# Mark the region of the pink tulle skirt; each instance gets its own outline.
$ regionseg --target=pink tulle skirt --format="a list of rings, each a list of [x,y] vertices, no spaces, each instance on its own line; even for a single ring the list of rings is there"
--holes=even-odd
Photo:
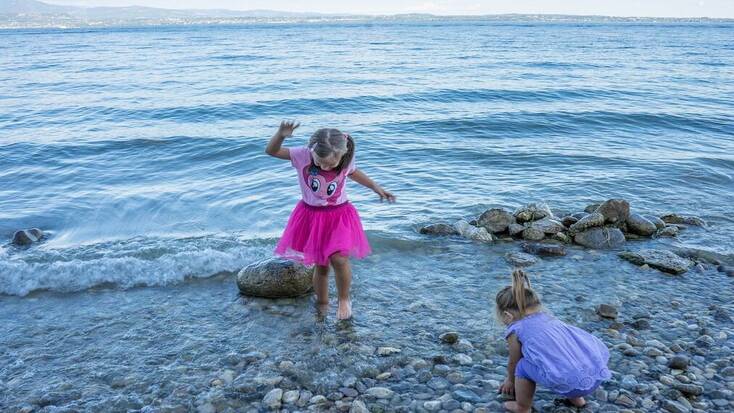
[[[357,211],[351,203],[347,202],[339,205],[318,207],[309,205],[301,200],[292,212],[284,232],[275,249],[275,253],[280,256],[309,265],[315,264],[325,266],[329,265],[329,257],[336,253],[346,256],[357,258],[363,258],[371,253],[371,249],[364,231]]]

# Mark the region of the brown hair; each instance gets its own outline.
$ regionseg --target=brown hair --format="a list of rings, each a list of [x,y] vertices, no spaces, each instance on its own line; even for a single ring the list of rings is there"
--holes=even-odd
[[[535,307],[541,304],[539,297],[532,289],[529,279],[523,270],[519,269],[515,269],[512,273],[512,285],[505,287],[496,294],[496,308],[498,316],[501,316],[502,312],[507,311],[514,311],[518,313],[520,317],[524,317],[526,310],[529,308]]]
[[[355,148],[355,144],[353,138],[348,134],[333,128],[323,128],[316,131],[310,138],[308,147],[320,158],[326,158],[333,155],[341,156],[341,159],[335,170],[339,172],[350,164],[354,156]]]

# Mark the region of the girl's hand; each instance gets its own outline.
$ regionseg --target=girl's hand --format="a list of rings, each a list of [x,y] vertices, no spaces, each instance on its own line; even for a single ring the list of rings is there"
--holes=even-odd
[[[386,200],[390,203],[394,203],[396,201],[396,197],[391,193],[378,186],[374,191],[380,196],[380,201]]]
[[[515,390],[515,383],[508,378],[505,379],[505,380],[499,388],[498,393],[506,394],[507,395],[513,395]]]
[[[296,123],[295,121],[282,121],[278,130],[277,135],[284,138],[291,136],[295,130],[300,126],[300,123]]]

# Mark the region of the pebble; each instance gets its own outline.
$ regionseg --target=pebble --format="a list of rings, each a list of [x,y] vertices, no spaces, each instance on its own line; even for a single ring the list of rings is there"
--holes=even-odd
[[[354,400],[349,411],[349,413],[369,413],[369,411],[367,407],[363,401],[359,400]]]
[[[377,350],[377,354],[381,356],[388,356],[399,353],[402,351],[400,349],[392,347],[378,347]]]
[[[456,343],[459,339],[459,335],[457,332],[449,331],[451,332],[447,332],[440,334],[439,339],[443,342],[448,344],[452,344]]]
[[[671,358],[668,363],[668,367],[675,369],[683,370],[687,369],[690,362],[690,360],[687,356],[678,354]]]
[[[271,409],[280,408],[283,394],[283,390],[279,388],[275,388],[267,393],[263,399],[263,405]]]
[[[367,395],[380,399],[387,399],[392,397],[394,393],[393,391],[387,388],[383,387],[371,387],[373,388],[369,388],[366,392]]]
[[[601,304],[596,307],[596,313],[602,317],[612,319],[616,319],[618,315],[618,311],[616,307],[612,305],[608,304]]]

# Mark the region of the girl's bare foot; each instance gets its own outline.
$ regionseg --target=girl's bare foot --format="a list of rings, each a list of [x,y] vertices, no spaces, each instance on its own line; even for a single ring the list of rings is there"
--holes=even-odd
[[[508,410],[515,413],[530,413],[532,409],[530,408],[524,408],[519,405],[516,401],[509,401],[504,403],[504,407]]]
[[[338,304],[337,317],[338,320],[346,320],[352,317],[351,300],[339,300]]]
[[[319,303],[318,300],[315,304],[316,312],[317,310],[317,315],[320,317],[325,317],[328,313],[328,309],[329,305],[327,301],[327,303]]]
[[[570,398],[568,399],[570,403],[574,406],[578,408],[583,408],[586,404],[586,402],[584,398],[582,397],[578,397],[576,398]]]

